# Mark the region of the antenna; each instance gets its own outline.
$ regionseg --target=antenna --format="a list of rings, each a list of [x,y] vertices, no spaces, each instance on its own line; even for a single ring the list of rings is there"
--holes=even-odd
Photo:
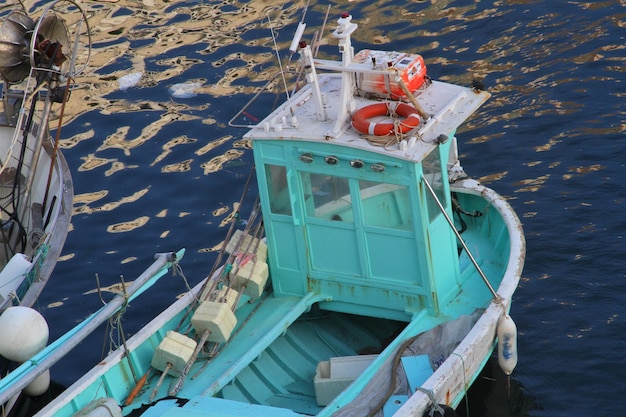
[[[289,94],[288,89],[287,83],[280,56],[278,46],[276,40],[276,35],[272,25],[272,22],[268,12],[267,16],[270,29],[274,46],[275,52],[277,57],[279,68],[285,91],[287,103],[292,117],[292,123],[295,123],[295,113],[293,109]]]
[[[320,47],[321,41],[324,36],[326,24],[328,19],[331,8],[331,4],[328,4],[325,16],[320,33],[320,35],[313,46],[313,56],[316,57]]]
[[[298,25],[297,29],[291,44],[289,48],[290,54],[288,63],[290,63],[294,54],[297,50],[301,39],[303,34],[306,27],[305,19],[307,11],[309,6],[310,0],[307,0],[302,16],[301,20]]]

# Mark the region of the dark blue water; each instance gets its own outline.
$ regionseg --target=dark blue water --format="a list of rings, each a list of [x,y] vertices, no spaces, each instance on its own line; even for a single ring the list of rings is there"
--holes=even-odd
[[[512,396],[506,400],[501,379],[481,378],[486,391],[470,396],[473,416],[618,416],[624,414],[626,331],[626,246],[624,242],[626,193],[623,183],[626,121],[626,3],[618,1],[391,1],[333,2],[327,32],[341,11],[349,9],[360,28],[354,36],[355,49],[376,47],[419,52],[424,56],[431,78],[469,85],[475,77],[483,80],[493,98],[457,133],[464,169],[508,198],[523,221],[527,240],[526,268],[511,310],[519,330],[519,363],[513,375]],[[208,274],[225,229],[220,223],[232,211],[251,167],[251,156],[240,130],[228,127],[227,122],[277,67],[266,16],[269,12],[281,47],[285,52],[305,4],[264,1],[122,1],[85,4],[92,14],[95,48],[92,70],[79,80],[83,88],[73,93],[72,119],[63,130],[64,153],[73,168],[76,193],[72,229],[52,281],[39,301],[55,339],[101,305],[97,294],[88,294],[96,285],[96,273],[103,287],[134,278],[150,264],[154,252],[187,249],[182,266],[191,285]],[[128,309],[122,327],[130,334],[186,289],[181,277],[166,277]],[[53,378],[64,384],[72,381],[99,360],[109,343],[103,332],[98,332],[53,370]],[[322,25],[327,3],[312,3],[307,10],[308,37]],[[174,98],[167,88],[187,81],[202,85],[195,97]],[[121,92],[117,79],[137,71],[144,74],[138,85]],[[322,47],[321,54],[335,54],[335,45]]]

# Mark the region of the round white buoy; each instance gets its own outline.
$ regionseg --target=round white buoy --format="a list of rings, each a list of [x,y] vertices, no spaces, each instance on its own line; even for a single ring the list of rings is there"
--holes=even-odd
[[[498,364],[506,375],[511,375],[517,363],[518,358],[517,347],[517,328],[512,318],[509,315],[505,314],[500,318],[497,329],[498,347]]]
[[[23,393],[29,396],[39,396],[45,393],[48,389],[50,385],[50,372],[51,371],[47,370],[34,380],[23,389]]]
[[[2,336],[0,339],[0,355],[9,360],[21,363],[29,359],[44,348],[48,342],[49,330],[47,323],[43,316],[38,312],[31,308],[19,306],[13,306],[5,310],[0,317],[0,333]]]

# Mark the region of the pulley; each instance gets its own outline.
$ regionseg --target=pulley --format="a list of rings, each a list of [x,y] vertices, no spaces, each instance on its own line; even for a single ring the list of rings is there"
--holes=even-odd
[[[81,8],[71,0],[59,0],[53,2],[44,9],[40,17],[36,19],[29,17],[22,8],[6,13],[0,13],[0,76],[8,83],[13,84],[21,82],[29,76],[34,69],[36,73],[55,74],[60,74],[66,77],[73,77],[86,68],[90,55],[91,41],[89,37],[87,17]],[[77,62],[80,58],[84,66],[77,68]],[[79,48],[86,48],[87,53],[78,53]]]

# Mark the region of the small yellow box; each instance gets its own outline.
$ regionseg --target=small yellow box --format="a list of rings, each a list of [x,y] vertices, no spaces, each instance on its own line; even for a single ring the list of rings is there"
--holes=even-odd
[[[212,301],[207,301],[201,303],[192,317],[192,324],[198,334],[203,334],[206,330],[210,330],[210,334],[207,341],[222,343],[228,340],[236,324],[237,320],[234,314],[227,303]]]
[[[233,287],[240,291],[245,286],[243,293],[253,298],[259,298],[263,291],[269,275],[269,272],[267,263],[260,260],[251,260],[235,271]]]
[[[268,260],[267,259],[267,255],[268,251],[265,241],[261,240],[257,248],[256,255],[257,260],[264,261]]]
[[[185,365],[192,356],[197,344],[193,339],[181,334],[170,330],[158,346],[152,358],[151,366],[156,369],[161,371],[165,370],[168,363],[173,364],[168,373],[174,376],[179,376]]]
[[[240,230],[237,229],[227,244],[226,248],[226,252],[230,254],[237,254],[242,253],[256,254],[256,258],[263,261],[267,260],[267,246],[264,240],[260,240],[249,235]]]
[[[217,302],[226,303],[231,311],[236,311],[235,304],[239,295],[238,291],[234,289],[230,289],[226,286],[223,286],[221,289],[212,291],[211,293],[212,295],[209,299]]]

